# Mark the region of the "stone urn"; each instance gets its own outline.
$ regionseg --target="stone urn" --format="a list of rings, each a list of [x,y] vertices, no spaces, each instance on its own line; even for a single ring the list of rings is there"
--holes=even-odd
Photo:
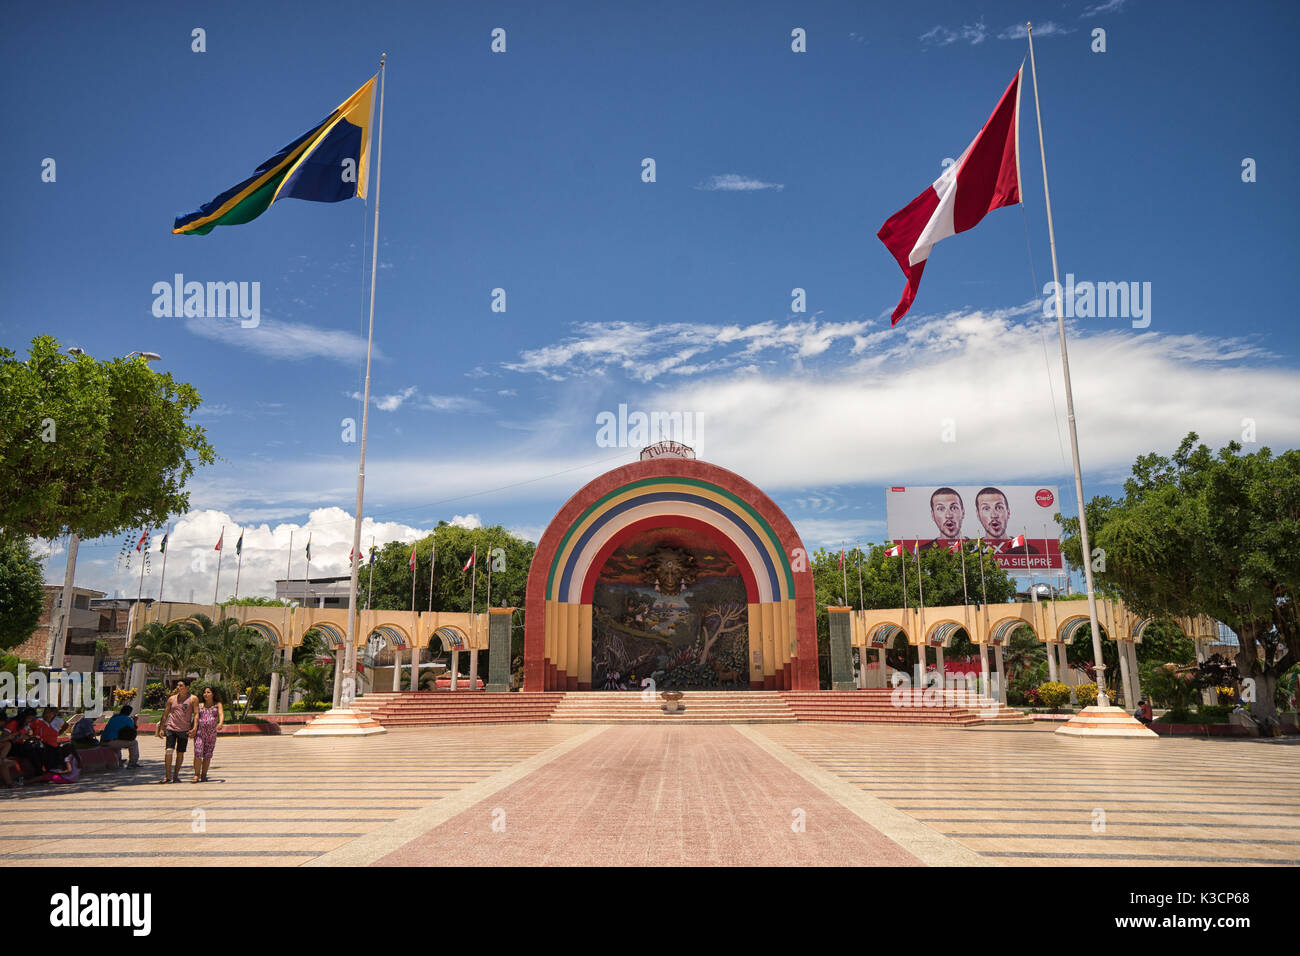
[[[666,702],[664,712],[670,714],[681,712],[681,701],[684,695],[681,691],[673,690],[668,690],[661,693],[662,699]]]

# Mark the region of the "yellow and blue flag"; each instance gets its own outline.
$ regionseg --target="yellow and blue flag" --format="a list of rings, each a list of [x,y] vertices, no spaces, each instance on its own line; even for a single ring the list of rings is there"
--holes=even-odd
[[[173,234],[205,235],[218,225],[234,225],[246,223],[258,217],[274,202],[282,198],[295,198],[318,202],[337,202],[356,197],[365,198],[373,99],[377,76],[369,81],[321,122],[286,146],[261,165],[251,177],[225,191],[195,211],[175,219]]]

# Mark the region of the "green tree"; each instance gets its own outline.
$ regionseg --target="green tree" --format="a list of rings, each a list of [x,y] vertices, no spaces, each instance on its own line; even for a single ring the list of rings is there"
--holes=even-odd
[[[9,533],[53,539],[69,532],[94,538],[162,524],[170,514],[187,512],[190,498],[183,488],[197,466],[216,459],[203,428],[187,421],[201,401],[194,387],[174,380],[170,374],[154,372],[143,358],[98,361],[85,354],[74,359],[63,352],[54,338],[40,335],[32,340],[27,361],[18,360],[12,351],[0,348],[0,488],[0,528]]]
[[[468,530],[442,521],[434,533],[416,543],[416,562],[414,596],[415,610],[469,611],[471,580],[475,586],[474,607],[477,612],[485,610],[488,597],[487,565],[493,558],[494,549],[500,549],[492,575],[491,605],[524,608],[528,570],[536,545],[511,535],[501,525]],[[363,566],[359,580],[359,604],[364,607],[366,593],[371,592],[371,606],[377,609],[412,610],[412,572],[409,565],[412,544],[395,541],[386,544],[378,551],[374,567],[373,588],[370,592],[369,567]],[[429,601],[431,555],[436,539],[437,566],[434,572],[432,608]],[[477,574],[462,569],[476,547],[477,551]]]
[[[1235,441],[1215,454],[1191,432],[1169,458],[1152,453],[1138,458],[1120,500],[1098,496],[1086,506],[1100,590],[1118,596],[1140,613],[1172,617],[1205,613],[1231,627],[1240,639],[1237,667],[1242,678],[1254,682],[1253,715],[1270,728],[1276,723],[1275,691],[1281,674],[1300,657],[1300,629],[1296,604],[1300,575],[1300,451],[1292,450],[1276,457],[1266,448],[1245,456]],[[1067,534],[1062,549],[1074,565],[1083,562],[1076,518],[1062,522]]]
[[[25,537],[0,535],[0,650],[7,650],[18,646],[28,639],[34,631],[43,609],[44,597],[41,563],[32,556],[29,543]]]

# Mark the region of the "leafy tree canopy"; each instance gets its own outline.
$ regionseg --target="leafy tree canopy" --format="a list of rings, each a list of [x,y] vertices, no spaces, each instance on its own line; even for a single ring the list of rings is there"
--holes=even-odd
[[[216,460],[203,428],[187,421],[201,401],[194,387],[174,380],[170,374],[154,372],[142,357],[99,361],[85,354],[74,358],[63,352],[54,338],[40,335],[33,339],[26,362],[7,349],[0,349],[0,488],[0,528],[11,534],[56,538],[68,532],[94,538],[162,524],[170,514],[187,512],[190,498],[183,488],[197,466]]]
[[[1177,617],[1206,614],[1232,627],[1242,642],[1237,662],[1241,675],[1257,682],[1258,717],[1270,718],[1277,677],[1300,658],[1300,631],[1296,601],[1300,585],[1300,451],[1292,450],[1275,457],[1267,447],[1245,456],[1235,441],[1215,454],[1191,432],[1169,458],[1152,453],[1137,458],[1121,499],[1095,497],[1086,507],[1100,590],[1120,597],[1139,613]],[[1063,550],[1072,563],[1082,563],[1077,519],[1066,519]]]
[[[31,553],[29,542],[24,537],[6,537],[0,534],[0,650],[7,650],[18,646],[28,639],[35,629],[43,609],[42,565]]]

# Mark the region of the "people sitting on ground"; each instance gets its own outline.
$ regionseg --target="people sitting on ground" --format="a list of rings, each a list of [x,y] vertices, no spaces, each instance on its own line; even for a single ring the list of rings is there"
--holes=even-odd
[[[123,706],[118,713],[110,718],[100,736],[102,744],[116,750],[120,754],[122,749],[126,749],[128,753],[127,768],[139,767],[139,747],[135,719],[131,716],[133,709],[129,704]]]
[[[49,770],[63,766],[66,757],[59,750],[64,741],[61,739],[59,731],[52,723],[57,719],[57,709],[51,706],[46,706],[40,716],[32,720],[28,727],[29,733],[42,744],[43,749],[38,770]]]
[[[71,726],[70,739],[73,745],[81,750],[99,746],[99,740],[95,737],[94,720],[84,714],[79,714],[69,721]]]
[[[46,782],[59,783],[74,783],[79,779],[81,768],[81,762],[76,748],[69,743],[60,748],[61,762],[57,763],[45,776]]]

